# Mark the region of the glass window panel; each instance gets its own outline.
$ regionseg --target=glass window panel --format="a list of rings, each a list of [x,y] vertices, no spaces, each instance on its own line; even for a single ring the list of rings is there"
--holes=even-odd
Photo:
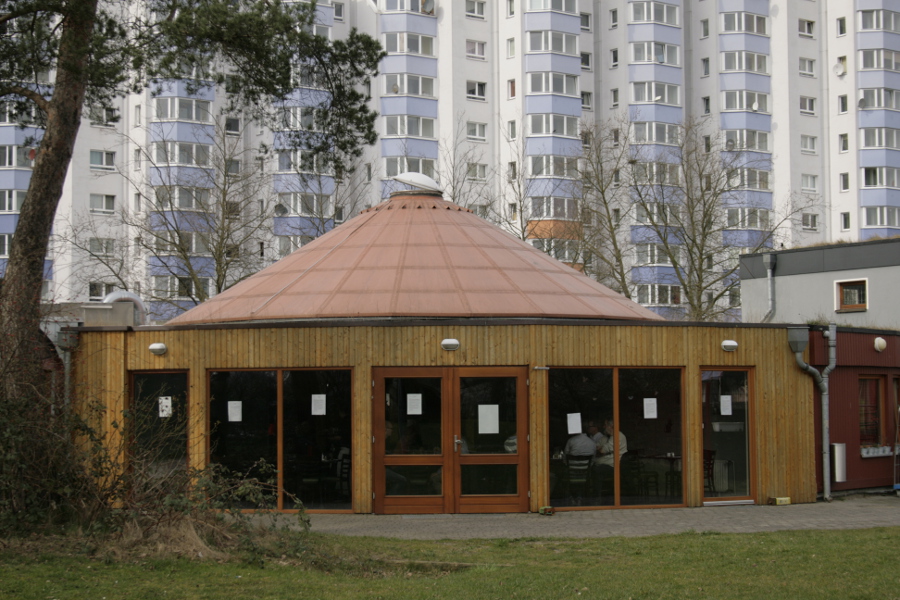
[[[441,454],[441,382],[440,378],[390,378],[385,381],[385,453],[389,455],[430,454]]]
[[[503,464],[497,465],[475,465],[461,465],[461,491],[462,495],[497,494],[516,494],[518,489],[517,482],[517,465],[507,465]]]
[[[141,484],[166,487],[170,484],[187,484],[188,471],[187,466],[187,373],[137,373],[133,376],[132,401],[129,424],[134,443],[129,459],[133,468],[132,473],[141,480],[135,482],[134,493],[139,493]]]
[[[499,377],[495,378],[460,378],[460,422],[463,451],[472,454],[507,454],[516,452],[516,378]]]

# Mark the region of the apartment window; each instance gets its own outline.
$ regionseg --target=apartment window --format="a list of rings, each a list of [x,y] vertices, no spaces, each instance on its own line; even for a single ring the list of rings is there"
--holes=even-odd
[[[534,156],[530,156],[531,175],[536,176],[560,177],[569,178],[577,177],[578,173],[578,161],[577,157],[570,156],[548,155],[538,155]]]
[[[712,149],[712,141],[711,136],[707,135],[703,136],[704,153],[710,153]]]
[[[710,72],[710,62],[709,58],[701,58],[701,76],[705,77],[709,76]]]
[[[330,216],[332,204],[330,195],[324,194],[317,194],[293,192],[279,194],[279,203],[288,210],[290,214],[303,216],[324,217]]]
[[[610,90],[611,106],[613,108],[617,108],[619,105],[619,90],[616,88]],[[584,105],[584,96],[582,102]]]
[[[840,217],[841,231],[846,231],[850,230],[851,226],[851,218],[849,212],[841,212]]]
[[[730,229],[741,229],[768,230],[770,225],[770,211],[764,209],[752,208],[729,208],[726,212],[726,226]]]
[[[848,95],[838,95],[838,113],[843,114],[847,113],[849,108]]]
[[[324,109],[312,107],[304,107],[294,106],[292,107],[286,107],[282,116],[284,126],[288,129],[310,131],[322,131],[326,116]],[[226,131],[228,127],[240,127],[239,119],[238,122],[230,125],[226,122]]]
[[[863,187],[887,187],[896,188],[900,187],[900,168],[890,167],[867,167],[863,169]]]
[[[89,238],[89,251],[92,255],[99,256],[113,256],[115,251],[115,243],[113,239],[105,238]]]
[[[641,265],[672,265],[672,257],[666,251],[665,246],[658,244],[637,244],[635,250],[636,264]]]
[[[174,120],[206,123],[211,122],[210,102],[200,100],[185,98],[155,98],[156,120]]]
[[[543,196],[530,198],[531,212],[531,217],[536,219],[541,218],[575,220],[579,219],[578,201],[575,198]]]
[[[417,96],[430,97],[434,97],[434,79],[429,77],[425,77],[409,74],[389,74],[385,76],[386,88],[386,93],[410,95]]]
[[[678,85],[670,84],[659,82],[636,82],[632,84],[633,99],[635,103],[652,103],[676,106],[680,106],[680,89]]]
[[[841,17],[836,19],[836,27],[837,35],[840,36],[846,35],[847,31],[847,23],[845,17]]]
[[[674,5],[660,2],[632,2],[632,22],[653,22],[677,26],[679,23],[678,7]]]
[[[858,310],[867,308],[867,280],[851,281],[837,282],[839,302],[839,308],[842,310]]]
[[[11,243],[13,238],[13,234],[0,234],[0,257],[5,257],[9,256],[10,248]]]
[[[637,303],[645,305],[677,305],[681,303],[680,292],[680,286],[675,285],[653,284],[642,284],[637,286]]]
[[[517,161],[509,161],[507,169],[507,176],[508,180],[512,181],[517,178]],[[514,204],[510,206],[515,206]]]
[[[90,110],[90,117],[91,125],[106,127],[113,127],[118,120],[118,112],[115,108],[103,107],[95,107]]]
[[[192,277],[168,276],[154,276],[153,280],[154,288],[154,292],[158,297],[167,298],[176,298],[193,300],[200,297],[209,297],[209,292],[210,278],[198,277],[196,283]]]
[[[617,9],[611,9],[609,12],[609,20],[611,29],[618,27],[618,13]]]
[[[115,152],[95,150],[90,150],[90,169],[109,170],[115,170]],[[4,164],[0,164],[0,166],[7,166]]]
[[[516,97],[516,79],[510,79],[507,83],[508,98],[512,99]]]
[[[807,173],[802,173],[800,176],[800,189],[805,192],[812,193],[819,191],[819,175],[811,175]]]
[[[467,122],[467,138],[470,140],[483,142],[486,141],[486,129],[487,125],[484,123],[471,122]]]
[[[236,117],[226,117],[224,127],[226,135],[231,136],[236,136],[240,135],[241,127],[241,123],[240,118]]]
[[[863,69],[881,69],[891,71],[900,72],[900,51],[895,51],[884,49],[876,49],[872,50],[861,50],[861,61]]]
[[[530,86],[530,92],[535,93],[547,93],[558,94],[577,97],[579,94],[579,76],[561,73],[543,72],[530,73],[528,79]]]
[[[815,77],[815,60],[807,58],[799,58],[799,71],[801,76],[811,77]]]
[[[767,16],[744,12],[722,13],[722,23],[724,32],[739,32],[750,33],[760,35],[768,35]]]
[[[515,10],[516,0],[507,0],[507,17],[511,17],[515,15]]]
[[[662,122],[633,122],[632,127],[633,135],[635,143],[651,143],[671,145],[677,145],[680,140],[680,135],[681,129],[679,125]]]
[[[385,116],[386,127],[385,136],[402,136],[419,137],[433,139],[435,136],[435,119],[407,115],[401,115],[397,116]]]
[[[882,108],[894,110],[900,110],[900,90],[886,88],[862,89],[862,100],[860,103],[860,109],[875,109]]]
[[[636,163],[632,166],[633,179],[640,184],[661,185],[679,185],[681,181],[679,165],[673,163],[656,162]]]
[[[802,213],[801,220],[801,225],[803,230],[808,231],[816,231],[818,228],[818,215],[814,213]]]
[[[579,126],[577,117],[555,114],[533,114],[527,116],[531,135],[552,135],[577,138],[579,135]]]
[[[141,105],[136,105],[134,111],[134,116],[135,126],[140,126],[142,123],[142,109]]]
[[[404,172],[418,172],[433,178],[435,175],[435,160],[416,157],[387,157],[385,160],[385,177],[392,177]]]
[[[768,95],[763,93],[755,92],[744,90],[724,91],[725,111],[744,111],[749,110],[755,112],[768,113]]]
[[[574,56],[578,54],[578,36],[573,34],[569,34],[553,31],[532,31],[528,33],[528,48],[529,52],[549,52],[565,54]]]
[[[859,418],[859,434],[860,446],[865,447],[878,446],[882,445],[882,394],[883,382],[882,378],[870,378],[862,377],[858,380]]]
[[[589,13],[580,13],[581,30],[586,31],[590,31],[592,24],[592,15]]]
[[[661,203],[645,203],[641,202],[636,205],[635,219],[637,223],[646,224],[663,225],[674,224],[678,222],[678,216],[675,207]]]
[[[90,282],[88,285],[88,289],[89,301],[94,302],[100,301],[108,295],[112,293],[116,290],[116,286],[113,284],[98,282]]]
[[[631,44],[633,62],[647,62],[677,66],[680,64],[679,55],[679,49],[677,45],[657,42],[639,42]]]
[[[590,92],[581,92],[581,100],[582,108],[586,110],[592,110],[593,104],[593,94]]]
[[[577,14],[576,7],[576,0],[527,0],[527,6],[529,11],[544,11],[549,10]]]
[[[434,56],[434,37],[410,33],[387,33],[385,36],[385,50],[389,53],[404,53],[428,56]]]
[[[482,41],[468,40],[466,42],[466,52],[467,58],[471,58],[481,60],[485,60],[485,48],[486,44]]]
[[[512,59],[515,55],[515,38],[508,38],[506,46],[507,48],[507,57]]]
[[[581,66],[583,70],[588,70],[588,71],[592,69],[592,54],[587,52],[581,52]],[[617,62],[616,65],[612,65],[617,67]]]
[[[708,115],[711,113],[711,98],[707,96],[708,97],[702,97],[701,99],[703,114]]]
[[[900,33],[900,13],[887,10],[864,10],[860,12],[860,30],[879,30]]]
[[[847,192],[850,188],[850,184],[849,173],[845,172],[839,174],[839,187],[841,192]]]
[[[154,189],[155,195],[156,207],[161,210],[179,209],[180,210],[204,210],[210,206],[210,190],[205,188],[160,186]]]
[[[114,212],[115,206],[115,195],[90,194],[89,203],[91,213],[104,213],[108,214]]]
[[[484,19],[485,15],[485,6],[486,2],[482,0],[466,0],[466,16],[471,18]]]
[[[838,135],[838,146],[839,152],[849,152],[849,135],[845,133]]]
[[[848,63],[847,56],[839,56],[837,60],[837,64],[841,67],[840,71],[837,73],[839,76],[845,74],[848,69]]]
[[[309,150],[303,149],[294,149],[292,150],[284,150],[278,151],[278,171],[283,172],[316,173],[325,173],[322,161],[323,157]],[[396,117],[397,121],[395,121],[397,127],[404,128],[408,122],[410,127],[420,127],[417,117],[403,117]],[[240,171],[240,161],[233,161],[237,163],[235,173]],[[415,132],[407,135],[416,136]]]
[[[803,19],[799,19],[798,24],[798,30],[800,35],[806,37],[812,37],[814,33],[815,22],[810,20]]]
[[[209,166],[211,145],[197,144],[181,142],[154,142],[155,149],[156,161],[159,165],[164,163],[203,166]]]
[[[227,159],[225,165],[225,171],[227,174],[238,175],[241,171],[241,161],[236,159]]]
[[[708,38],[709,36],[709,19],[701,19],[700,24],[701,36],[700,34],[701,39]]]
[[[807,154],[817,154],[817,137],[815,136],[805,135],[801,134],[800,138],[800,142],[801,152]]]
[[[864,128],[862,131],[862,144],[864,148],[881,148],[900,149],[900,129],[888,128]]]
[[[517,120],[511,120],[507,122],[507,132],[509,140],[515,140],[517,137]]]
[[[900,226],[900,219],[898,219],[900,209],[893,207],[888,207],[882,206],[880,207],[866,207],[864,214],[866,227],[896,227]]]
[[[344,21],[344,4],[341,2],[333,2],[333,13],[335,21]]]
[[[768,55],[745,51],[736,51],[732,52],[723,52],[723,71],[744,71],[764,74],[768,74]]]
[[[5,213],[18,212],[20,211],[26,195],[26,191],[22,190],[0,190],[0,213]]]
[[[744,189],[769,190],[769,172],[764,170],[749,168],[734,169],[730,174],[729,181],[730,186],[736,189]]]
[[[618,67],[619,58],[618,55],[618,49],[610,49],[610,65],[612,69]]]
[[[482,163],[470,163],[467,164],[467,178],[472,180],[485,181],[487,177],[487,165]]]
[[[372,163],[366,163],[365,166],[365,178],[367,182],[371,182],[373,175]]]

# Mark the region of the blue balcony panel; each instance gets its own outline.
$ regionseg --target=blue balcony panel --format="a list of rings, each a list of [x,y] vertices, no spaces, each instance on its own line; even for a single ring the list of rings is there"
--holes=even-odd
[[[541,136],[537,137],[531,136],[526,138],[525,151],[525,155],[544,155],[581,156],[583,150],[582,141],[579,139],[563,138],[551,136]]]
[[[657,23],[634,23],[627,26],[628,42],[653,41],[681,45],[683,42],[683,28]],[[682,8],[680,11],[682,21],[684,17],[684,12]]]
[[[438,73],[438,62],[436,58],[413,55],[399,54],[397,55],[389,55],[383,59],[379,68],[379,72],[383,74],[396,73],[407,73],[424,76],[433,77],[437,77]]]
[[[435,159],[439,158],[439,143],[435,140],[428,140],[404,137],[406,138],[381,138],[381,151],[382,157],[410,156]]]
[[[380,114],[385,115],[410,115],[434,118],[438,117],[438,100],[431,98],[425,98],[412,96],[394,95],[381,96],[380,103],[381,107]]]
[[[273,192],[278,193],[298,192],[330,195],[334,193],[335,189],[334,177],[327,175],[303,174],[290,172],[292,173],[280,173],[272,175],[273,187]]]
[[[216,176],[216,170],[212,168],[205,168],[190,166],[158,166],[150,168],[150,182],[152,186],[178,186],[208,188],[214,187]]]
[[[317,237],[334,228],[334,223],[333,219],[326,219],[304,216],[273,217],[273,234],[279,236],[296,235]]]
[[[650,81],[654,81],[677,85],[681,86],[681,94],[684,95],[684,73],[681,68],[672,66],[649,63],[640,63],[636,64],[628,65],[628,75],[629,81],[635,82]]]
[[[550,53],[537,53],[533,54],[526,54],[524,63],[526,74],[533,72],[555,72],[581,76],[583,72],[581,64],[580,56],[573,56]]]
[[[887,206],[900,207],[900,189],[888,188],[868,188],[859,190],[859,204],[862,207],[875,206]]]
[[[525,12],[523,16],[523,25],[525,31],[549,30],[580,35],[581,33],[580,22],[580,18],[578,14],[572,14],[548,11],[541,11],[539,12]]]
[[[550,94],[530,94],[525,97],[525,114],[553,113],[569,116],[581,117],[582,113],[581,99],[573,97]]]
[[[188,88],[197,83],[186,80],[164,80],[151,85],[151,91],[153,96],[164,97],[179,97],[213,101],[215,97],[215,88],[211,82],[206,82],[200,87],[192,91]]]
[[[719,74],[719,88],[722,90],[746,90],[764,93],[771,93],[772,87],[771,77],[767,75],[743,72],[728,72]]]
[[[8,189],[27,190],[30,183],[31,173],[31,169],[17,168],[4,168],[0,170],[0,189]]]
[[[437,20],[434,16],[414,13],[394,12],[382,13],[380,17],[381,32],[409,32],[424,35],[437,36]]]
[[[768,114],[755,112],[749,111],[732,111],[720,113],[720,124],[722,130],[731,129],[749,129],[763,131],[771,131],[772,127],[771,123],[772,117]]]
[[[651,121],[678,124],[683,123],[683,117],[684,109],[679,106],[671,106],[659,104],[629,104],[629,110],[630,120],[635,121]]]

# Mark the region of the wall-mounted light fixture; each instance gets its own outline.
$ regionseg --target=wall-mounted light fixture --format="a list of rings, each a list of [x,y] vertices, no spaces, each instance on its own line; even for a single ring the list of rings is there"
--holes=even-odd
[[[167,348],[166,344],[162,343],[154,343],[149,346],[149,350],[152,354],[157,355],[163,355],[167,352]]]
[[[454,351],[460,348],[460,342],[456,339],[449,338],[442,340],[441,345],[442,349],[449,351]]]
[[[731,340],[725,340],[720,344],[723,351],[730,352],[735,352],[738,348],[738,342]]]
[[[887,345],[886,340],[881,337],[876,337],[874,341],[874,347],[877,352],[881,352],[885,350]]]

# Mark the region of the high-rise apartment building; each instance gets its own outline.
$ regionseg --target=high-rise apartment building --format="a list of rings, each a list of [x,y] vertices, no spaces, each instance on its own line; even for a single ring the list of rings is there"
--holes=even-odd
[[[159,319],[193,303],[199,287],[211,294],[385,198],[398,184],[391,176],[412,170],[438,179],[448,199],[469,207],[567,262],[584,262],[574,233],[584,222],[578,176],[586,123],[625,122],[624,136],[662,155],[685,123],[699,123],[722,138],[725,150],[745,152],[753,162],[736,174],[741,188],[728,198],[729,248],[752,247],[755,234],[778,222],[778,246],[890,236],[900,231],[900,10],[884,0],[799,0],[782,4],[763,0],[609,0],[335,0],[319,2],[317,33],[338,40],[354,27],[377,38],[388,52],[370,89],[380,137],[348,175],[321,173],[300,151],[285,149],[281,133],[255,123],[240,112],[223,113],[222,93],[172,80],[122,100],[116,114],[96,114],[85,120],[69,173],[47,269],[47,295],[59,301],[99,300],[113,289],[127,287],[149,301]],[[7,253],[29,176],[31,142],[40,130],[19,127],[2,113],[0,163],[0,257]],[[654,264],[652,247],[638,244],[633,250],[635,263],[654,267],[631,269],[633,298],[669,316],[677,316],[681,296],[664,260]],[[285,107],[285,128],[315,129],[315,74],[298,67],[296,103]],[[641,228],[640,217],[622,223],[626,232]]]

